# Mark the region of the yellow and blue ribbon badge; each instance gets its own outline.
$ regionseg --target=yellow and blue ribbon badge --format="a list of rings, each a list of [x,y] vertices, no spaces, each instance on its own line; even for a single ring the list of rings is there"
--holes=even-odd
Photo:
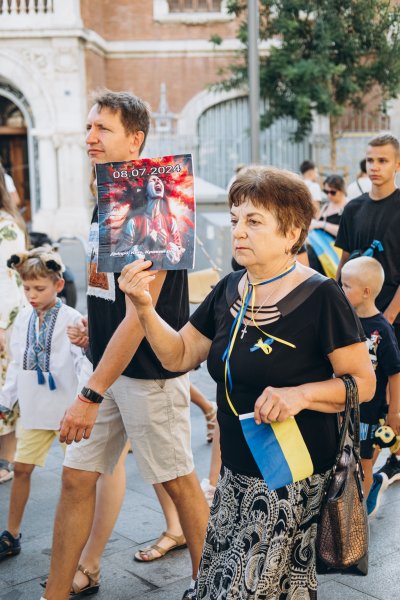
[[[267,338],[266,338],[264,342],[263,342],[262,338],[258,339],[257,343],[253,345],[250,349],[250,352],[254,352],[258,350],[262,350],[265,354],[269,354],[273,351],[272,350],[271,344],[272,345],[274,341],[275,340],[269,337]]]
[[[335,278],[342,252],[343,251],[335,246],[335,238],[325,231],[320,229],[314,229],[308,233],[308,241],[318,258],[326,276],[331,278]]]
[[[246,442],[264,479],[271,490],[275,490],[306,478],[313,474],[314,468],[311,457],[295,418],[291,417],[282,422],[275,422],[270,424],[264,423],[257,425],[254,419],[254,413],[248,413],[239,416],[242,429]]]

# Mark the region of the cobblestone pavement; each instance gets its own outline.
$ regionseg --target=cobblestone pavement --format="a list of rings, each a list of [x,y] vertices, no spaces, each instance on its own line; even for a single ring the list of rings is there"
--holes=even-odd
[[[102,565],[101,591],[94,597],[99,600],[180,600],[190,575],[190,562],[187,550],[180,550],[169,554],[161,560],[148,564],[133,562],[133,554],[138,548],[155,540],[164,529],[164,523],[161,511],[151,486],[143,483],[138,473],[133,455],[129,455],[127,461],[127,490],[124,504],[113,534],[107,546]],[[21,554],[0,564],[0,600],[39,600],[41,589],[38,583],[45,578],[48,570],[54,513],[59,493],[62,456],[61,450],[55,445],[52,449],[45,468],[36,470],[33,477],[31,498],[27,508],[23,528],[23,548]],[[367,577],[333,575],[321,577],[318,595],[318,600],[400,600],[400,576],[399,561],[400,539],[400,483],[391,486],[386,493],[378,516],[371,524],[370,572]],[[200,478],[207,477],[211,448],[206,442],[204,417],[197,407],[192,408],[193,446],[197,471]],[[193,383],[197,384],[210,399],[214,399],[215,388],[204,366],[191,375]],[[5,525],[10,484],[0,485],[0,526],[2,531]]]

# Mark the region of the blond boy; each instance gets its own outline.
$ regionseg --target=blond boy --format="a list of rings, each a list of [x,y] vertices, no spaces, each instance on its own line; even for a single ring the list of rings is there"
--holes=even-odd
[[[349,261],[343,267],[341,276],[343,291],[354,308],[360,320],[367,338],[370,356],[376,373],[377,383],[375,397],[369,402],[361,405],[361,458],[365,475],[364,491],[367,498],[373,482],[373,454],[372,439],[379,424],[379,418],[386,418],[386,423],[393,429],[396,434],[400,434],[400,352],[393,328],[376,306],[375,301],[382,288],[384,280],[384,270],[378,261],[371,257],[362,256]],[[377,510],[376,498],[367,503],[370,513]],[[389,405],[387,405],[386,394],[387,385],[389,389]],[[375,474],[381,479],[379,488],[383,491],[381,474]]]

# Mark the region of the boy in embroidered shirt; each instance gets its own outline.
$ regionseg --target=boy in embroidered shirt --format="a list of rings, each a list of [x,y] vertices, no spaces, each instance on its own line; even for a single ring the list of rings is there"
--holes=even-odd
[[[18,433],[14,469],[7,528],[0,536],[0,560],[17,554],[21,551],[20,537],[20,527],[29,494],[31,476],[35,466],[43,466],[52,443],[57,436],[60,422],[76,388],[83,355],[81,349],[70,343],[65,329],[81,318],[80,312],[63,304],[57,296],[64,286],[62,258],[50,248],[41,247],[9,258],[8,265],[18,271],[23,283],[25,294],[30,305],[21,311],[16,318],[10,344],[12,358],[3,388],[0,392],[0,413],[11,409],[18,400],[21,414]]]
[[[367,338],[371,360],[375,370],[377,381],[376,392],[372,401],[360,405],[361,427],[360,431],[361,443],[361,458],[365,476],[364,485],[364,493],[367,498],[370,491],[372,496],[374,491],[375,479],[380,474],[376,474],[373,479],[374,450],[372,446],[372,439],[376,430],[379,426],[379,418],[386,418],[386,424],[390,426],[396,434],[400,434],[400,352],[395,334],[392,326],[376,307],[375,300],[381,290],[384,280],[384,270],[375,258],[363,256],[352,260],[345,264],[342,271],[342,284],[344,292],[359,317]],[[367,499],[368,510],[370,514],[375,513],[378,508],[378,503],[372,497]],[[386,395],[387,384],[389,388],[389,406],[387,406]],[[380,484],[380,492],[385,491]]]

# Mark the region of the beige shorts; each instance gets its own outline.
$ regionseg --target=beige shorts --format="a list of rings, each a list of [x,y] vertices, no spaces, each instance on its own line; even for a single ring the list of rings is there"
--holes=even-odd
[[[98,416],[89,439],[68,445],[64,462],[64,466],[81,470],[103,473],[112,473],[128,438],[140,471],[144,480],[151,483],[159,483],[172,480],[191,473],[194,468],[191,446],[189,375],[184,375],[172,379],[162,380],[143,380],[120,376],[108,390],[99,409]],[[86,384],[92,371],[92,364],[85,358],[80,376],[79,389]]]
[[[18,423],[16,432],[17,444],[15,458],[15,462],[40,466],[44,466],[49,451],[55,439],[59,437],[59,432],[51,430],[25,429],[20,425]],[[63,447],[65,450],[65,444],[61,444]]]

